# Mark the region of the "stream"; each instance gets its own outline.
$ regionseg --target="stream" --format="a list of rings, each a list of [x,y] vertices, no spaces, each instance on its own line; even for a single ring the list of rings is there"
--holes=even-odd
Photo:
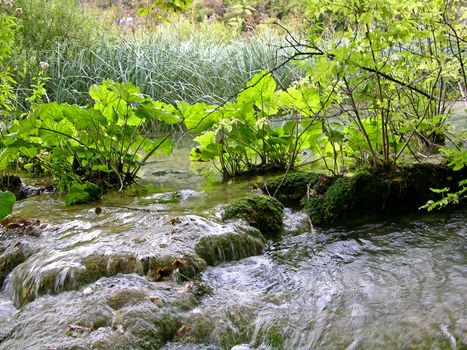
[[[16,204],[14,218],[40,219],[39,236],[12,236],[10,245],[2,253],[21,248],[26,258],[7,272],[0,295],[0,349],[163,349],[167,350],[262,349],[467,349],[467,243],[466,212],[461,210],[449,213],[386,218],[362,225],[310,231],[300,214],[285,209],[286,231],[280,242],[262,242],[241,223],[222,223],[219,214],[222,205],[249,192],[258,178],[221,183],[216,176],[203,176],[207,168],[193,168],[183,147],[168,158],[156,158],[146,166],[139,185],[127,191],[106,195],[101,203],[68,208],[53,194],[31,197]],[[199,257],[209,260],[192,241],[201,240],[208,235],[219,236],[223,235],[250,236],[245,244],[256,247],[232,253],[221,252],[218,259],[206,266],[198,262]],[[200,275],[200,282],[177,278],[163,279],[151,275],[151,266],[167,256],[172,259],[180,256],[195,275]]]

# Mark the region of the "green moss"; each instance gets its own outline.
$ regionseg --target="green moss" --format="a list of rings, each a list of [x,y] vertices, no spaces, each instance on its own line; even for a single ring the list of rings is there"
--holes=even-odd
[[[258,228],[266,238],[276,238],[280,236],[283,230],[283,205],[275,198],[268,196],[255,194],[234,201],[226,207],[223,215],[223,219],[240,218],[246,220],[251,226]]]
[[[351,212],[355,204],[355,191],[353,178],[340,177],[329,187],[324,198],[323,205],[323,214],[326,221],[335,221],[336,219],[345,217],[347,213]]]
[[[308,188],[313,188],[318,181],[320,177],[317,173],[307,173],[299,172],[297,173],[290,173],[286,175],[270,179],[263,187],[263,190],[271,195],[275,195],[275,197],[285,205],[294,207],[299,206],[301,201],[306,196]]]
[[[265,245],[265,239],[259,234],[255,236],[251,233],[233,233],[214,236],[205,236],[198,242],[195,249],[197,254],[209,264],[209,265],[214,266],[226,261],[238,260],[247,257],[261,254]]]
[[[133,305],[138,304],[146,300],[146,295],[143,291],[132,288],[123,288],[125,289],[120,289],[108,295],[107,299],[107,303],[112,309],[117,310],[121,309],[124,307]]]
[[[434,199],[435,194],[429,188],[453,187],[460,175],[443,165],[425,164],[419,164],[399,168],[384,169],[376,171],[364,170],[351,177],[340,177],[336,178],[322,177],[314,187],[314,196],[306,201],[305,208],[314,225],[331,225],[339,222],[360,220],[370,216],[389,213],[405,213],[409,211],[415,211],[430,199]]]

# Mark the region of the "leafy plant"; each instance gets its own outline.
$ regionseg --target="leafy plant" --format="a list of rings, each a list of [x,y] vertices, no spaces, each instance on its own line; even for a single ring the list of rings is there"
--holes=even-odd
[[[6,15],[2,10],[1,5],[0,6],[0,135],[7,126],[13,109],[14,91],[14,86],[16,83],[13,76],[10,63],[12,55],[15,38],[15,33],[14,31],[16,24],[14,17]]]
[[[51,173],[57,182],[60,190],[68,191],[74,183],[89,181],[106,188],[122,188],[134,182],[141,167],[150,156],[156,152],[171,152],[172,144],[168,135],[153,139],[144,133],[146,123],[155,120],[168,124],[178,123],[180,119],[174,107],[151,99],[141,95],[139,89],[128,83],[121,84],[111,81],[106,81],[99,85],[93,85],[89,91],[93,104],[83,108],[75,105],[53,103],[41,104],[24,119],[16,121],[3,140],[4,149],[0,152],[0,169],[4,169],[12,162],[20,160],[25,168],[31,169],[38,166],[44,171]]]
[[[19,24],[17,38],[18,52],[24,51],[27,57],[34,56],[44,61],[46,53],[52,51],[58,44],[63,48],[79,47],[83,48],[91,45],[96,24],[92,17],[84,14],[79,2],[72,0],[16,0],[14,8],[12,7],[12,14],[16,16]],[[63,44],[70,42],[76,43],[72,46]]]
[[[416,156],[418,152],[433,152],[443,141],[452,100],[460,96],[456,86],[459,81],[464,84],[466,80],[465,67],[465,28],[462,24],[465,5],[459,1],[432,1],[429,8],[421,1],[398,2],[393,0],[343,1],[309,0],[311,24],[308,42],[302,45],[291,41],[306,68],[312,81],[319,84],[323,96],[327,95],[344,129],[339,131],[344,137],[339,136],[347,146],[346,154],[359,162],[368,163],[375,167],[393,166],[406,152]],[[332,150],[335,160],[344,148],[338,147]],[[331,120],[323,117],[323,128],[329,129]]]
[[[237,95],[236,101],[222,106],[207,106],[193,105],[191,109],[200,108],[197,112],[184,115],[185,124],[190,131],[197,132],[205,132],[194,139],[199,145],[192,150],[191,155],[192,160],[204,161],[213,160],[225,177],[235,176],[247,173],[280,170],[286,170],[290,163],[293,167],[301,145],[297,141],[299,121],[292,120],[281,123],[275,119],[280,109],[285,107],[284,98],[281,99],[280,91],[276,91],[276,82],[270,73],[264,71],[254,76],[247,84],[245,89]]]
[[[16,199],[15,195],[13,193],[0,191],[0,220],[2,220],[8,215],[12,212],[14,203],[15,203]]]

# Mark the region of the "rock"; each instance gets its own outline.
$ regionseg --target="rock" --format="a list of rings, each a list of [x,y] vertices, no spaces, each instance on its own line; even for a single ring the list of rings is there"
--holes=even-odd
[[[247,344],[241,344],[239,345],[234,346],[229,350],[252,350],[254,349]]]
[[[284,176],[276,177],[268,180],[262,187],[263,192],[272,196],[275,195],[276,198],[285,205],[291,207],[296,207],[300,206],[302,201],[307,195],[307,190],[314,187],[320,178],[320,174],[312,173],[298,172],[296,173],[290,173]]]
[[[77,245],[75,239],[45,242],[44,249],[29,256],[27,260],[21,259],[10,266],[9,270],[15,266],[6,282],[6,289],[18,307],[35,300],[39,295],[60,293],[64,291],[76,290],[103,277],[109,277],[121,274],[135,273],[145,277],[152,281],[181,280],[193,277],[205,269],[208,264],[215,265],[225,261],[241,259],[253,255],[261,254],[265,245],[265,240],[257,229],[243,224],[220,224],[192,215],[175,217],[171,216],[155,217],[150,227],[143,227],[125,232],[118,232],[114,234],[104,233],[91,240],[81,242]]]
[[[0,285],[2,284],[10,272],[17,266],[21,264],[31,256],[39,251],[41,246],[40,242],[34,236],[24,235],[16,230],[9,230],[0,232]]]
[[[267,238],[277,238],[282,234],[283,228],[283,206],[276,198],[264,195],[255,194],[235,200],[226,206],[223,216],[224,220],[235,218],[244,219],[251,225],[256,228]]]
[[[40,349],[44,348],[65,349],[152,349],[161,347],[175,335],[181,324],[182,305],[193,307],[200,301],[195,290],[187,290],[182,293],[178,292],[179,285],[172,282],[163,282],[153,283],[135,274],[101,279],[87,287],[86,294],[84,290],[67,292],[54,296],[44,296],[27,305],[11,321],[13,325],[0,344],[0,349]],[[165,301],[162,303],[154,303],[155,299]]]
[[[9,191],[15,194],[17,200],[21,200],[33,196],[38,195],[47,189],[43,187],[36,187],[23,184],[20,178],[16,176],[11,175],[7,176],[0,177],[0,190]]]
[[[429,188],[441,188],[448,187],[455,191],[458,182],[467,176],[467,167],[462,171],[456,172],[444,165],[424,164],[418,164],[387,170],[364,170],[350,177],[322,177],[313,189],[314,193],[306,202],[305,209],[314,225],[327,226],[350,221],[359,221],[373,215],[405,213],[411,211],[418,211],[421,206],[431,199],[436,200],[436,195]]]
[[[304,233],[308,233],[312,232],[311,222],[308,215],[304,211],[300,211],[294,212],[288,208],[284,208],[284,230],[287,234],[296,235]]]

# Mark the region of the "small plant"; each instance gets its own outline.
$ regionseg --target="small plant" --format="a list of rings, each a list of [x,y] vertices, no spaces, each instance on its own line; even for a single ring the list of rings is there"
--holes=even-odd
[[[194,139],[199,145],[192,150],[191,155],[192,160],[199,161],[206,161],[213,160],[225,177],[260,172],[283,171],[294,166],[300,152],[306,144],[305,140],[309,137],[308,132],[313,121],[311,117],[301,115],[298,111],[302,105],[316,104],[316,92],[310,89],[293,86],[286,91],[276,90],[277,86],[271,73],[264,71],[255,75],[246,85],[243,91],[238,94],[235,102],[226,104],[222,106],[208,106],[197,113],[192,113],[184,116],[185,124],[190,131],[204,133]]]
[[[145,124],[155,120],[168,124],[178,123],[180,119],[174,107],[142,96],[137,88],[130,84],[121,84],[111,81],[106,81],[99,85],[93,85],[88,92],[94,103],[86,107],[56,103],[40,104],[24,119],[16,121],[2,141],[4,147],[0,154],[0,169],[5,169],[10,163],[20,161],[22,166],[27,169],[39,168],[45,172],[51,173],[62,191],[68,191],[73,184],[89,181],[105,188],[115,188],[120,189],[133,183],[141,167],[150,156],[156,152],[170,153],[172,146],[168,134],[152,140],[145,133]]]

